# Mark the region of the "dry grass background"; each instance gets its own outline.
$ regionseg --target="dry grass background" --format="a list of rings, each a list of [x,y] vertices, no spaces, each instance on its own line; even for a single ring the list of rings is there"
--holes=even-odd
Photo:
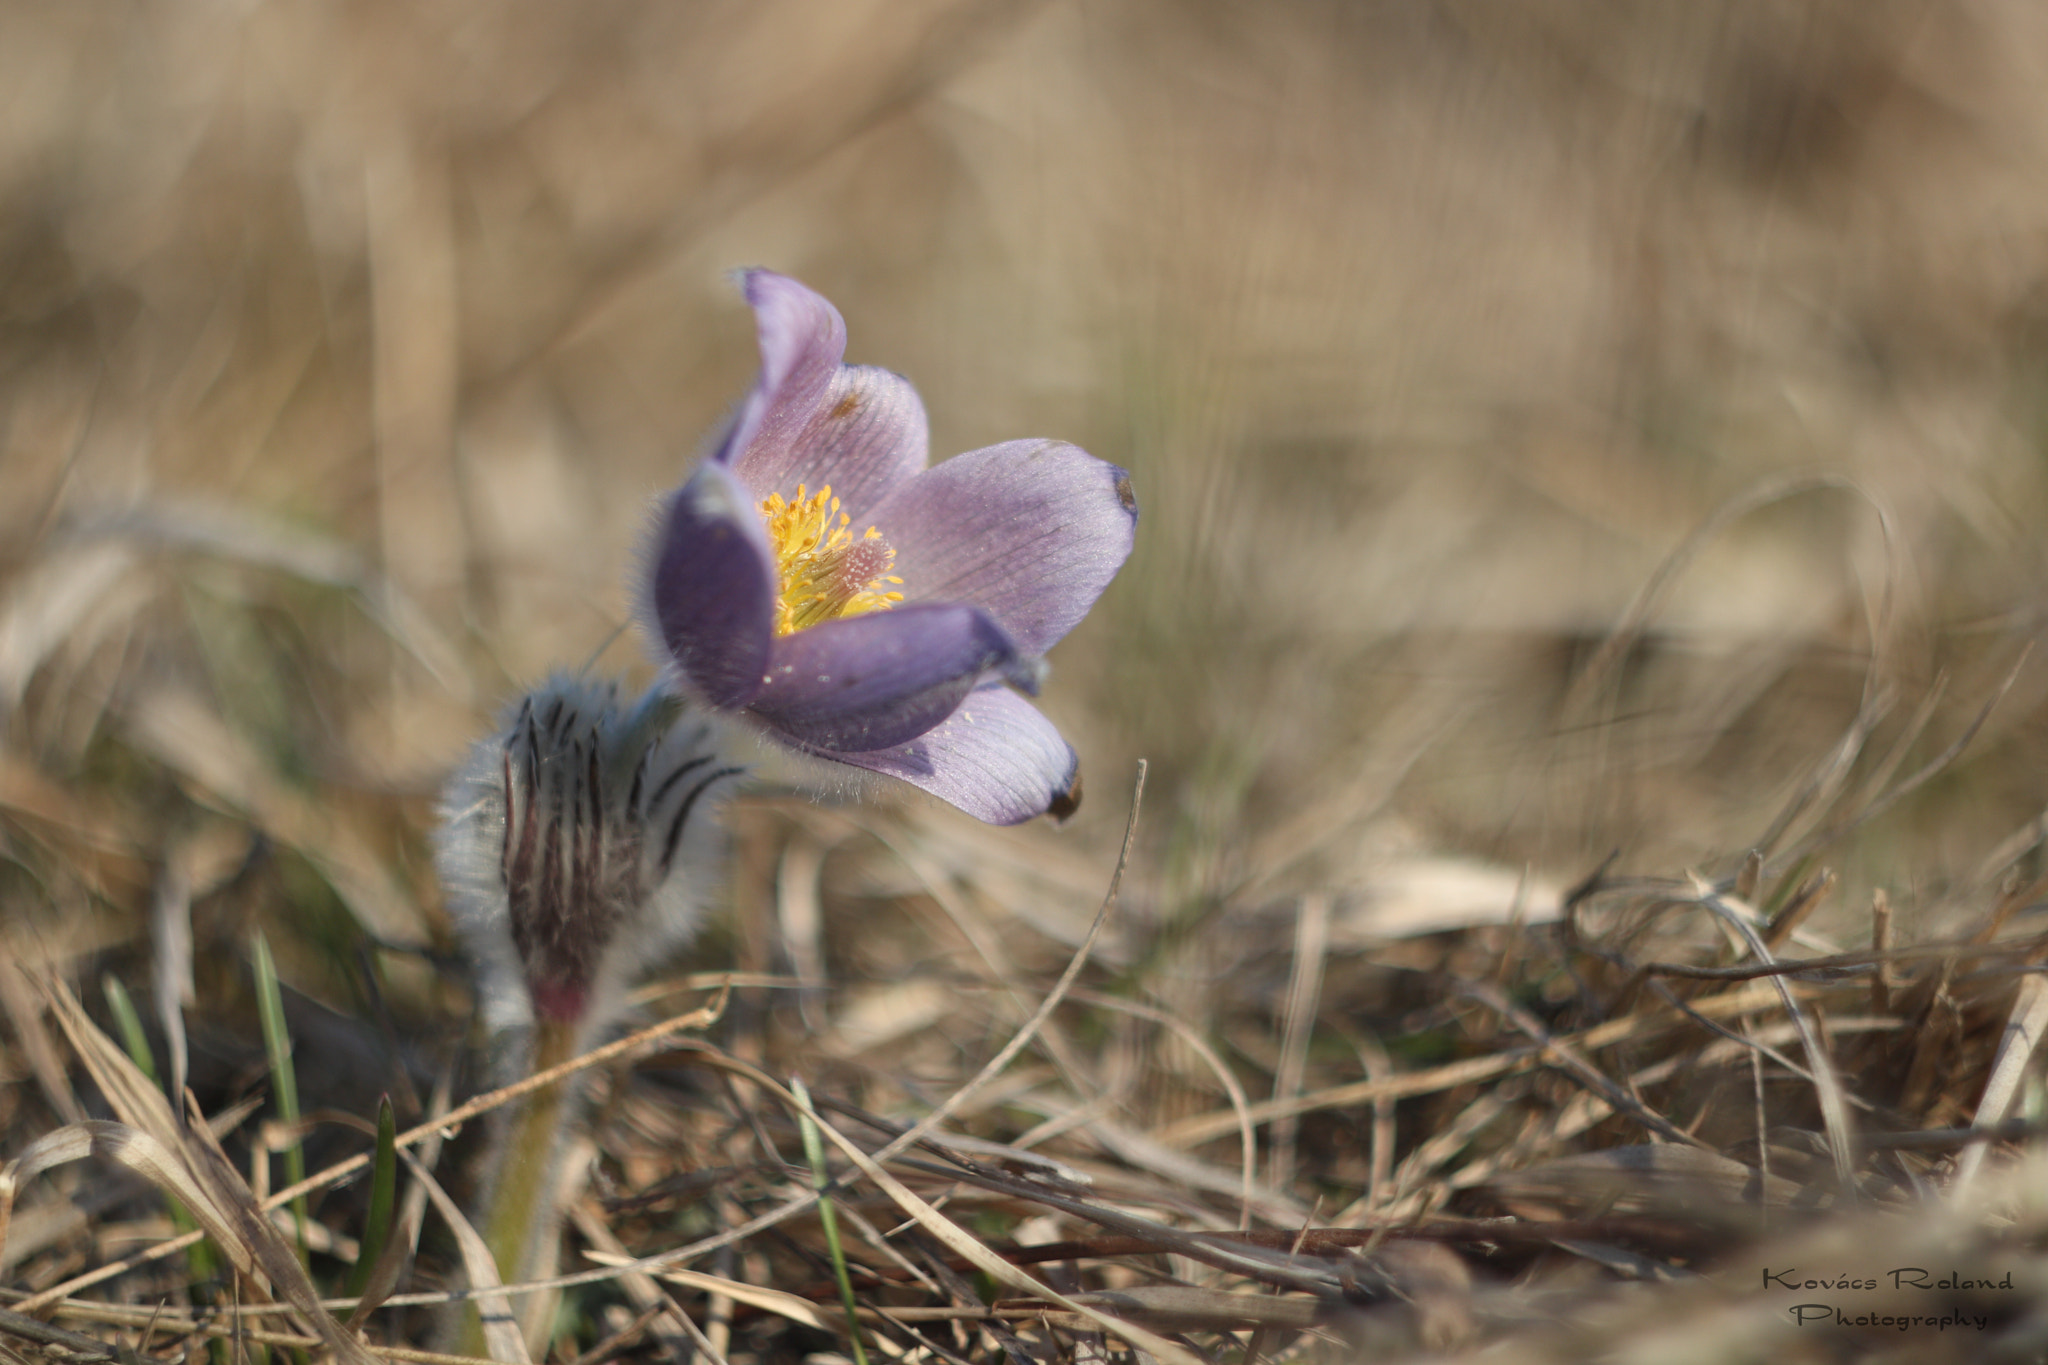
[[[1153,764],[1136,853],[1080,1000],[956,1124],[1093,1170],[1096,1198],[1192,1229],[1238,1223],[1236,1123],[1199,1040],[1260,1101],[1324,1097],[1264,1111],[1252,1222],[1267,1230],[1610,1203],[1487,1185],[1503,1172],[1652,1139],[1637,1104],[1828,1204],[1774,1133],[1825,1129],[1811,1082],[1662,1016],[1640,978],[1600,956],[1733,964],[1686,874],[1806,919],[1808,953],[1869,942],[1879,893],[1898,941],[1998,940],[1995,953],[1799,984],[1878,1131],[1969,1123],[2037,932],[2048,662],[2031,654],[2048,566],[2048,14],[2022,0],[1671,3],[941,0],[476,5],[199,3],[0,6],[0,919],[30,976],[185,995],[193,1085],[209,1114],[265,1089],[245,945],[264,929],[290,988],[307,1105],[367,1116],[382,1089],[418,1108],[462,1060],[468,1001],[423,850],[432,791],[507,694],[558,664],[648,670],[625,622],[625,576],[650,496],[679,480],[754,368],[750,322],[724,272],[768,264],[823,290],[848,315],[852,358],[909,374],[931,408],[936,456],[1020,435],[1062,436],[1133,470],[1144,516],[1132,564],[1056,658],[1045,704],[1083,754],[1091,799],[1069,827],[990,832],[929,805],[838,810],[764,797],[736,810],[729,912],[679,971],[736,968],[802,986],[741,991],[709,1036],[738,1057],[908,1123],[955,1089],[1017,1028],[1079,943],[1114,863],[1134,760]],[[681,1244],[795,1188],[767,1153],[797,1151],[781,1107],[676,1053],[602,1086],[596,1218],[640,1251]],[[1443,1233],[1481,1278],[1478,1339],[1513,1331],[1531,1354],[1669,1350],[1672,1320],[1712,1359],[1789,1352],[1782,1303],[1674,1296],[1648,1315],[1539,1253]],[[152,1196],[77,1166],[23,1198],[87,1214],[4,1251],[11,1285],[41,1291],[165,1228]],[[26,980],[0,973],[3,1154],[98,1106]],[[1510,1003],[1563,1032],[1636,1019],[1606,1092],[1523,1054]],[[2039,1219],[1995,1200],[1930,1215],[1914,1234],[2020,1258]],[[1712,1260],[1755,1232],[1711,1220],[1709,1247],[1612,1227],[1608,1277]],[[843,1336],[746,1314],[714,1333],[734,1361],[843,1349]],[[721,1273],[802,1293],[825,1280],[798,1234],[725,1253]],[[1091,1235],[1010,1192],[956,1204],[991,1242]],[[638,1311],[619,1289],[573,1299],[557,1354],[573,1360]],[[1219,1272],[1127,1250],[1066,1273],[1069,1288]],[[1878,1203],[1950,1174],[1940,1151],[1862,1170]],[[1510,1069],[1372,1098],[1366,1080],[1492,1056]],[[1276,1329],[1190,1336],[1204,1359],[1317,1348]],[[2004,1297],[2005,1350],[2030,1359],[2042,1299]],[[1562,893],[1605,864],[1575,941],[1548,928]],[[410,1288],[451,1284],[455,1257],[429,1223]],[[140,1305],[184,1290],[161,1270],[91,1291]],[[1759,1036],[1791,1027],[1767,990],[1725,1017]],[[1080,1331],[1031,1339],[1062,1359],[1110,1349]],[[1547,1293],[1605,1305],[1568,1332]],[[941,1345],[978,1360],[1011,1348],[964,1331]],[[394,1308],[372,1344],[426,1338]],[[611,1349],[674,1350],[659,1321]],[[331,1126],[315,1134],[315,1161],[361,1146]],[[1906,1232],[1797,1231],[1869,1248]],[[1900,1350],[1837,1332],[1813,1351]],[[352,1233],[346,1192],[321,1217]]]

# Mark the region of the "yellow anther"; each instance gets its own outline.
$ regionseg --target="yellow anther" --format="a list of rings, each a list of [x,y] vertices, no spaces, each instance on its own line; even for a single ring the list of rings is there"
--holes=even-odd
[[[888,574],[896,553],[872,525],[857,538],[850,530],[850,520],[828,484],[813,495],[800,483],[793,501],[772,493],[760,504],[779,571],[779,590],[775,613],[775,633],[786,635],[829,620],[887,609],[904,596],[883,586],[902,581]]]

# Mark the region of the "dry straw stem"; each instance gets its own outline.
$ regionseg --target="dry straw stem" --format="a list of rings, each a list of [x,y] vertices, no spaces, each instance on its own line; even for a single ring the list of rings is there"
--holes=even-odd
[[[75,1362],[79,1365],[98,1365],[102,1362],[116,1362],[120,1365],[144,1365],[144,1358],[134,1349],[118,1343],[109,1344],[55,1327],[40,1320],[0,1308],[0,1332],[43,1348],[49,1357]]]
[[[874,1156],[878,1162],[895,1155],[932,1133],[1008,1067],[1009,1063],[1029,1045],[1073,988],[1116,904],[1121,885],[1133,851],[1149,765],[1141,758],[1136,765],[1124,834],[1105,895],[1085,938],[1072,956],[1064,972],[1027,1021],[978,1072],[937,1107]]]
[[[1168,1028],[1208,1065],[1227,1097],[1237,1120],[1241,1173],[1240,1226],[1248,1229],[1256,1196],[1257,1139],[1250,1101],[1240,1082],[1213,1047],[1191,1026],[1170,1013],[1144,1004],[1092,991],[1078,990],[1072,994],[1077,1002],[1145,1018]]]
[[[286,1305],[231,1305],[206,1320],[163,1305],[144,1307],[86,1302],[65,1305],[64,1313],[75,1320],[141,1330],[145,1343],[154,1335],[179,1336],[197,1340],[241,1342],[299,1350],[318,1349],[323,1339],[313,1334],[278,1331],[251,1324],[265,1315],[289,1311]],[[133,1365],[152,1359],[122,1345],[105,1343],[54,1328],[41,1320],[0,1308],[0,1332],[34,1342],[61,1341],[67,1353],[77,1348],[71,1343],[93,1341],[94,1353],[84,1353],[84,1360],[107,1359]],[[383,1343],[374,1348],[375,1357],[417,1365],[482,1365],[480,1358]]]
[[[1113,906],[1135,834],[1142,801],[1145,771],[1141,761],[1136,775],[1122,852],[1094,924],[1059,981],[1027,1022],[973,1079],[938,1108],[870,1157],[774,1080],[746,1063],[725,1056],[718,1063],[743,1076],[814,1121],[866,1176],[933,1235],[980,1270],[1008,1284],[1041,1295],[1165,1360],[1198,1365],[1197,1359],[1170,1342],[1051,1291],[992,1252],[883,1170],[879,1164],[925,1138],[981,1086],[994,1079],[1030,1042],[1037,1029],[1051,1016],[1078,976]],[[655,1272],[711,1249],[738,1234],[756,1231],[768,1221],[758,1218],[745,1228],[674,1251],[630,1262],[597,1274],[567,1276],[509,1287],[513,1292],[530,1292],[615,1277],[626,1272]],[[770,1216],[777,1222],[815,1203],[815,1196],[788,1202]],[[721,1281],[714,1287],[743,1303],[754,1301]],[[386,1301],[392,1305],[413,1301],[402,1295]]]
[[[490,1246],[436,1180],[411,1153],[401,1150],[399,1155],[456,1237],[471,1293],[479,1311],[483,1341],[493,1359],[513,1365],[530,1365],[531,1360],[518,1319],[503,1288]]]
[[[1802,1009],[1783,975],[1768,978],[1800,1035],[1825,1124],[1838,1179],[1844,1191],[1854,1191],[1858,1159],[1856,1135],[1843,1088],[1832,1059],[1808,1014]],[[1713,911],[1742,936],[1757,959],[1768,966],[1773,960],[1771,951],[1748,917],[1732,910],[1703,883],[1695,886],[1702,905]]]
[[[1114,907],[1134,843],[1143,797],[1147,766],[1142,759],[1137,764],[1123,842],[1106,891],[1090,930],[1071,958],[1067,968],[1031,1017],[977,1073],[934,1109],[867,1159],[878,1163],[895,1157],[934,1133],[940,1125],[994,1079],[1022,1052],[1073,987]],[[694,1258],[799,1214],[816,1203],[816,1192],[805,1192],[767,1213],[717,1236],[635,1262],[628,1269],[650,1273]],[[572,1275],[521,1286],[525,1289],[560,1288],[612,1277],[612,1272],[593,1275]],[[779,1085],[737,1060],[723,1057],[718,1061],[795,1103]],[[835,1142],[845,1143],[832,1129]]]
[[[1385,1078],[1333,1086],[1292,1098],[1255,1103],[1250,1108],[1251,1120],[1263,1124],[1284,1113],[1300,1114],[1376,1101],[1427,1095],[1545,1065],[1554,1046],[1582,1053],[1654,1037],[1685,1022],[1686,1012],[1642,1011],[1528,1048],[1515,1048]],[[1240,1119],[1236,1111],[1219,1111],[1182,1120],[1164,1127],[1154,1137],[1172,1146],[1194,1146],[1233,1131]],[[1759,984],[1690,1003],[1688,1009],[1710,1019],[1738,1017],[1763,1007],[1779,998],[1770,986]]]
[[[2010,1016],[1973,1119],[1973,1128],[1994,1129],[2007,1114],[2048,1026],[2048,983],[2034,973],[2021,978]],[[1967,1192],[1979,1173],[1989,1145],[1979,1143],[1965,1150],[1958,1163],[1949,1188],[1957,1196]]]
[[[1055,1292],[999,1256],[897,1180],[873,1158],[764,1075],[756,1075],[756,1082],[779,1092],[785,1102],[805,1110],[820,1129],[862,1173],[943,1244],[994,1280],[1032,1293],[1075,1312],[1098,1327],[1173,1365],[1203,1365],[1199,1358],[1151,1332]],[[897,1144],[911,1136],[908,1132]]]
[[[977,1320],[962,1309],[944,1310],[964,1321],[1037,1322],[1066,1331],[1193,1332],[1246,1330],[1351,1332],[1353,1285],[1372,1294],[1403,1293],[1400,1279],[1345,1260],[1345,1249],[1388,1236],[1422,1233],[1457,1248],[1454,1258],[1496,1255],[1509,1246],[1523,1259],[1562,1250],[1626,1276],[1667,1276],[1706,1252],[1673,1250],[1688,1243],[1729,1252],[1727,1236],[1665,1227],[1660,1199],[1686,1199],[1709,1189],[1725,1211],[1747,1208],[1758,1168],[1710,1151],[1694,1153],[1689,1134],[1676,1135],[1681,1147],[1609,1147],[1560,1157],[1560,1148],[1608,1114],[1631,1116],[1636,1124],[1661,1122],[1641,1095],[1680,1076],[1710,1074],[1742,1049],[1813,1087],[1813,1068],[1798,1066],[1775,1050],[1796,1038],[1827,1052],[1859,1046],[1862,1039],[1913,1036],[1902,1026],[1928,999],[1928,983],[1943,979],[1959,1008],[1976,1014],[1991,1006],[2015,1029],[2031,1016],[2032,1007],[2009,996],[2013,978],[1968,965],[2015,966],[2040,950],[2036,940],[2003,940],[1979,944],[1926,944],[1875,952],[1705,967],[1680,960],[1682,941],[1655,941],[1662,955],[1637,964],[1629,954],[1641,945],[1627,936],[1579,938],[1576,950],[1615,970],[1610,986],[1638,1002],[1629,1014],[1583,1029],[1554,1031],[1499,986],[1435,982],[1452,999],[1462,990],[1533,1039],[1529,1048],[1502,1049],[1487,1030],[1489,1053],[1448,1065],[1388,1077],[1410,1100],[1467,1086],[1474,1092],[1455,1122],[1413,1151],[1396,1189],[1420,1188],[1427,1178],[1434,1198],[1460,1190],[1550,1210],[1509,1225],[1414,1217],[1366,1228],[1263,1232],[1245,1241],[1187,1231],[1119,1208],[1139,1184],[1095,1198],[1080,1186],[1006,1172],[974,1160],[971,1149],[940,1141],[945,1164],[897,1158],[896,1174],[876,1183],[966,1267],[986,1270],[988,1261],[1013,1267],[1007,1282],[1030,1292],[1038,1309],[1005,1302]],[[1102,1229],[1102,1235],[1063,1247],[1009,1250],[989,1246],[961,1231],[964,1203],[930,1223],[931,1193],[912,1194],[903,1183],[913,1175],[986,1191],[1009,1202],[1035,1204]],[[1038,1281],[1013,1269],[1028,1259],[1128,1258],[1173,1253],[1227,1275],[1306,1293],[1315,1301],[1249,1296],[1222,1284],[1059,1288],[1071,1307],[1046,1295]],[[1563,1070],[1588,1091],[1583,1100],[1559,1109],[1524,1142],[1502,1149],[1510,1162],[1504,1169],[1490,1153],[1463,1153],[1476,1135],[1530,1103],[1545,1070]],[[737,1277],[692,1270],[672,1282],[802,1324],[819,1321],[815,1301],[783,1284],[748,1285]],[[808,1191],[731,1234],[634,1260],[618,1246],[595,1271],[546,1282],[558,1286],[666,1269],[811,1206]],[[1935,1144],[2027,1138],[2031,1127],[1991,1127],[1997,1085],[1985,1085],[1976,1130],[1878,1133],[1861,1144],[1862,1152],[1901,1151]],[[1771,1167],[1757,1187],[1767,1205],[1787,1211],[1802,1201],[1844,1202],[1853,1195],[1826,1193],[1829,1183],[1782,1152],[1757,1157]],[[1648,907],[1701,906],[1714,895],[1702,880],[1683,895],[1675,884],[1593,894],[1619,906],[1624,918]],[[1471,1320],[1494,1331],[1530,1331],[1534,1307],[1483,1288],[1468,1292]],[[1982,1076],[2004,1085],[2025,1053],[2013,1043],[1995,1059],[1982,1044],[1982,1063],[1938,1068],[1974,1090]],[[1893,999],[1901,1019],[1857,1015],[1869,1006],[1868,985],[1855,978],[1881,966],[1897,974]],[[747,1078],[761,1093],[793,1105],[761,1070],[687,1039],[685,1049]],[[1641,991],[1631,983],[1696,975],[1719,983],[1711,994],[1691,1000]],[[1825,1015],[1832,1023],[1802,1035],[1796,1014],[1739,1035],[1720,1023],[1784,1012],[1788,995],[1797,1010]],[[871,1300],[860,1316],[877,1324],[947,1321],[928,1310],[885,1307]],[[1101,1006],[1096,994],[1071,989],[1074,973],[1034,1013],[1042,1019],[1055,1007]],[[1146,1173],[1149,1198],[1165,1198],[1186,1187],[1182,1174],[1160,1165]],[[2013,887],[1983,919],[1993,931],[2011,921],[2029,888]],[[897,1136],[867,1162],[876,1166],[923,1136],[883,1122]],[[1222,1137],[1275,1106],[1232,1103]],[[406,1136],[437,1129],[519,1092],[511,1087]],[[1844,1091],[1845,1101],[1891,1124],[1918,1117],[1878,1111],[1871,1099]],[[831,1138],[871,1180],[864,1149],[834,1129]],[[472,1292],[396,1296],[394,1306],[473,1296]],[[614,1046],[614,1053],[676,1028],[675,1020]],[[1333,1087],[1304,1093],[1300,1113],[1313,1113]],[[1635,1055],[1619,1068],[1604,1063],[1609,1054],[1626,1047]],[[1748,926],[1753,918],[1721,897],[1726,915]],[[1866,1186],[1875,1173],[1860,1158],[1853,1178]],[[1579,1312],[1604,1312],[1582,1287]],[[1005,1057],[1013,1061],[1030,1041],[1020,1032]],[[1136,1135],[1155,1145],[1171,1128]],[[1596,1204],[1588,1216],[1569,1215],[1591,1198]],[[1982,1024],[1968,1024],[1962,1037],[1981,1037]],[[1106,897],[1098,914],[1098,929],[1114,898]],[[1075,969],[1091,945],[1085,942],[1069,966]],[[1496,958],[1486,955],[1488,976],[1498,975]],[[544,1074],[526,1084],[547,1084],[557,1077]],[[1614,1211],[1598,1212],[1600,1200],[1614,1201]],[[1694,933],[1694,951],[1712,955]],[[1785,1113],[1780,1091],[1770,1107]],[[1126,1160],[1143,1163],[1134,1145]],[[543,1286],[509,1286],[513,1294]],[[1922,1036],[1919,1048],[1942,1046]],[[1495,1084],[1474,1087],[1474,1075]]]
[[[709,1339],[693,1318],[649,1276],[636,1272],[621,1276],[620,1284],[640,1312],[635,1324],[636,1330],[652,1325],[656,1317],[664,1315],[671,1321],[680,1324],[691,1346],[703,1352],[716,1365],[726,1365],[725,1356]],[[584,1199],[571,1208],[570,1215],[579,1233],[593,1248],[585,1254],[600,1264],[616,1264],[633,1260],[605,1222],[592,1201]]]
[[[1134,840],[1142,801],[1145,767],[1139,763],[1122,850],[1093,925],[1059,981],[1031,1017],[974,1079],[951,1095],[946,1102],[875,1155],[885,1161],[933,1131],[1022,1052],[1077,979],[1113,907]],[[674,1034],[713,1022],[723,1009],[724,994],[713,1006],[662,1022],[471,1101],[441,1117],[399,1134],[395,1142],[400,1150],[549,1085],[577,1071],[632,1052]],[[799,1214],[815,1202],[815,1195],[800,1195],[770,1213],[688,1247],[642,1259],[630,1268],[648,1272],[704,1254]],[[22,1312],[46,1308],[103,1279],[172,1254],[198,1240],[198,1233],[160,1243],[145,1252],[74,1278],[21,1301]],[[368,1165],[369,1154],[359,1154],[265,1198],[259,1206],[265,1210],[281,1206],[292,1198],[335,1182]],[[615,1278],[619,1272],[609,1270],[505,1287],[508,1292],[529,1292]],[[388,1306],[455,1301],[480,1291],[428,1295],[396,1295],[384,1300]],[[496,1287],[488,1280],[474,1277],[472,1282],[485,1289]]]
[[[1274,1076],[1274,1099],[1298,1095],[1306,1068],[1306,1054],[1318,1009],[1328,943],[1330,908],[1328,894],[1312,893],[1302,897],[1296,919],[1291,971],[1285,1003],[1280,1063]],[[1269,1183],[1282,1190],[1293,1183],[1296,1159],[1297,1116],[1288,1113],[1274,1120]]]
[[[119,1048],[94,1025],[61,981],[35,983],[81,1060],[123,1123],[85,1122],[71,1124],[44,1137],[0,1171],[0,1245],[17,1190],[23,1181],[53,1165],[94,1156],[121,1164],[180,1200],[253,1289],[283,1298],[300,1324],[311,1330],[337,1358],[352,1365],[371,1365],[375,1357],[323,1307],[306,1271],[220,1149],[203,1120],[180,1125],[161,1094]]]
[[[777,1315],[804,1326],[828,1332],[836,1330],[839,1324],[835,1315],[823,1312],[811,1301],[788,1292],[749,1284],[713,1274],[672,1267],[658,1272],[658,1278],[678,1286],[713,1294],[722,1294],[734,1300]],[[633,1258],[613,1253],[591,1252],[588,1258],[600,1264],[625,1268],[634,1265]]]
[[[1715,509],[1658,566],[1644,582],[1587,666],[1578,675],[1562,711],[1567,717],[1583,717],[1595,698],[1609,693],[1616,681],[1618,668],[1662,608],[1674,584],[1713,541],[1746,516],[1786,500],[1821,491],[1844,491],[1867,503],[1875,515],[1886,545],[1888,574],[1878,605],[1868,624],[1874,652],[1888,644],[1897,570],[1893,515],[1884,500],[1853,479],[1832,475],[1795,474],[1765,479]],[[1831,785],[1847,775],[1846,759],[1817,774],[1805,792],[1787,807],[1778,825],[1758,845],[1768,855],[1786,825]],[[1874,654],[1858,721],[1872,720],[1878,693],[1873,681],[1881,676]]]
[[[441,1116],[399,1134],[394,1145],[401,1150],[425,1139],[442,1136],[457,1126],[584,1069],[630,1053],[679,1032],[708,1025],[718,1017],[724,1006],[724,994],[710,1006],[665,1020],[510,1085],[478,1097]],[[17,1306],[23,1312],[36,1312],[106,1279],[183,1250],[197,1242],[203,1234],[193,1232],[158,1244],[143,1253],[103,1266],[28,1297]],[[279,1208],[295,1197],[321,1189],[369,1166],[372,1154],[363,1152],[265,1197],[258,1206],[265,1212]],[[446,1301],[447,1296],[430,1296],[425,1300],[390,1300],[386,1302]]]

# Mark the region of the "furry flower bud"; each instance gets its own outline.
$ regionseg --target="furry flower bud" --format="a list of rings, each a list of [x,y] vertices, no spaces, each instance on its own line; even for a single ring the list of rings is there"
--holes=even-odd
[[[443,792],[435,860],[453,917],[477,963],[487,1019],[497,1029],[536,1020],[587,1028],[608,1013],[628,975],[693,934],[718,851],[715,806],[742,768],[723,763],[710,726],[689,716],[672,696],[657,689],[623,706],[616,685],[556,675],[509,709],[500,731],[477,745]]]

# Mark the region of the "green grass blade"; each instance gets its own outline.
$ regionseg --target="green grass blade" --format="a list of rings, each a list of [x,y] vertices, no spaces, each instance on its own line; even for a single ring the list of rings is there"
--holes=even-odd
[[[346,1297],[361,1298],[369,1288],[373,1270],[382,1262],[391,1238],[396,1188],[395,1113],[387,1095],[380,1103],[376,1149],[373,1159],[368,1212],[357,1261],[347,1276],[345,1291]]]
[[[296,1126],[301,1115],[290,1043],[275,966],[264,936],[259,931],[254,938],[254,969],[261,1025],[271,1070],[280,1119],[288,1126]],[[284,1150],[288,1183],[295,1184],[305,1179],[303,1154],[296,1137]],[[302,1264],[308,1260],[305,1232],[309,1214],[305,1198],[299,1197],[292,1204],[298,1239],[298,1250]]]
[[[868,1365],[862,1344],[856,1301],[837,1229],[835,1204],[825,1192],[831,1182],[821,1140],[807,1091],[800,1079],[792,1076],[790,1086],[802,1109],[798,1116],[806,1158],[811,1168],[814,1188],[819,1192],[820,1221],[849,1325],[849,1333],[855,1365]]]
[[[161,1084],[147,1036],[131,998],[122,983],[109,973],[102,976],[102,989],[125,1047],[132,1061],[153,1082]],[[172,1096],[174,1105],[178,1097]]]

